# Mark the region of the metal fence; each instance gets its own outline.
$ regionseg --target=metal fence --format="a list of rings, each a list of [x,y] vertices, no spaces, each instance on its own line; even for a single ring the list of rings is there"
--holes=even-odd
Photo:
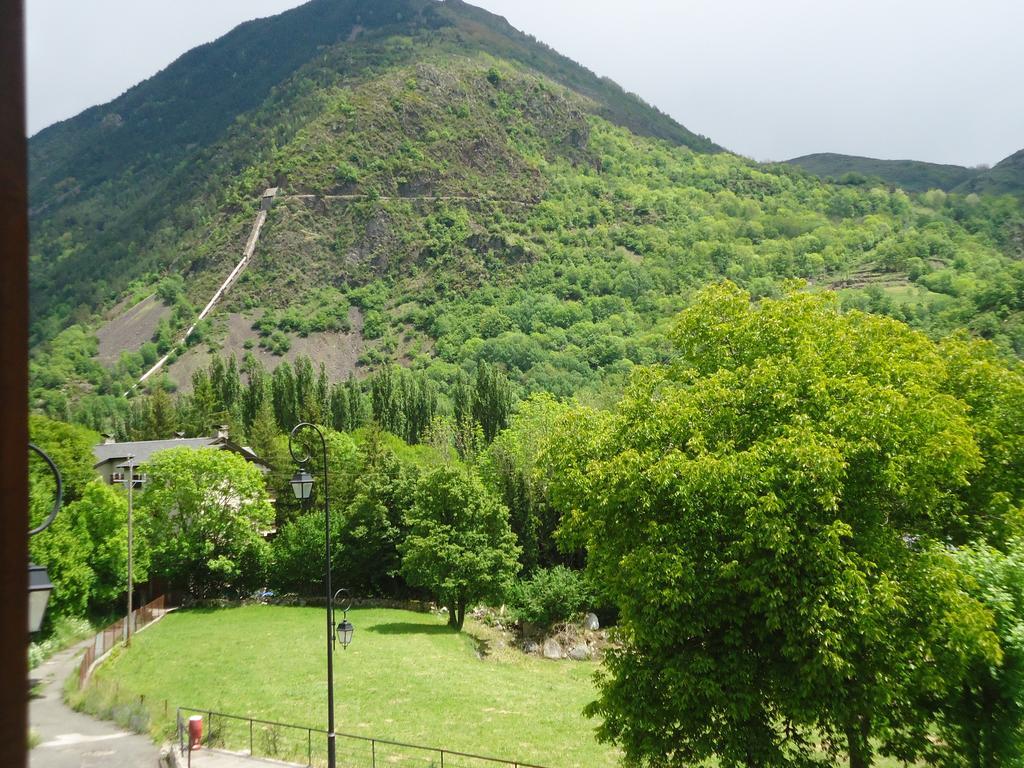
[[[191,715],[203,716],[203,747],[244,753],[255,758],[267,758],[319,768],[327,765],[327,731],[319,729],[221,713],[206,709],[179,707],[177,711],[177,724],[179,748],[184,755],[189,749],[188,720]],[[398,765],[407,768],[497,768],[504,766],[514,768],[544,768],[535,764],[343,733],[336,733],[336,763],[339,768],[372,768]]]
[[[111,650],[115,645],[125,638],[126,619],[120,619],[95,635],[91,644],[87,647],[79,667],[79,689],[83,686],[87,680],[93,664]],[[163,595],[132,612],[129,618],[131,625],[132,634],[161,617],[166,613],[165,604],[165,599]]]

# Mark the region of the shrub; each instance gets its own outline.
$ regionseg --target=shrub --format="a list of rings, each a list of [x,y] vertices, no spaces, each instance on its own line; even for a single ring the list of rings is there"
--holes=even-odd
[[[291,344],[289,337],[283,332],[279,330],[274,330],[269,337],[261,341],[260,345],[276,356],[281,356],[289,351]]]
[[[513,614],[518,621],[529,623],[546,630],[558,623],[568,621],[591,605],[595,597],[593,589],[585,575],[560,565],[549,569],[539,569],[528,579],[518,581],[512,589],[509,598]]]

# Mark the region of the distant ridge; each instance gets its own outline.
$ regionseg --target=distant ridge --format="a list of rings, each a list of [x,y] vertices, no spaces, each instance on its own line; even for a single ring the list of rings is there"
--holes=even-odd
[[[912,192],[922,192],[932,189],[940,189],[948,192],[990,194],[1024,194],[1024,148],[1006,158],[991,168],[971,168],[949,164],[941,164],[910,160],[887,160],[834,153],[814,153],[784,161],[786,164],[795,165],[823,179],[846,183],[879,179]]]
[[[1024,194],[1024,148],[1005,158],[993,167],[965,183],[960,191],[976,192],[982,194],[1013,194],[1020,195]]]
[[[912,192],[923,192],[933,188],[951,191],[974,180],[984,174],[983,170],[948,164],[940,164],[911,160],[887,160],[833,153],[814,153],[784,161],[789,164],[798,166],[821,178],[842,181],[844,176],[852,174],[872,178],[878,178]]]

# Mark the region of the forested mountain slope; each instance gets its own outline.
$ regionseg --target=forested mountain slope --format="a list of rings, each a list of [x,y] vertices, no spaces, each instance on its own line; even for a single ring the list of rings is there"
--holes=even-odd
[[[502,366],[523,391],[548,390],[564,396],[621,379],[632,366],[664,356],[659,327],[705,283],[727,276],[760,296],[777,294],[787,279],[804,279],[815,289],[840,290],[847,305],[887,313],[939,334],[964,326],[1019,353],[1024,348],[1020,208],[1012,198],[911,195],[878,184],[832,185],[786,165],[761,166],[728,153],[479,9],[457,2],[316,0],[294,11],[247,25],[192,53],[114,102],[42,132],[31,140],[34,310],[33,403],[68,417],[83,398],[118,395],[159,354],[168,350],[238,261],[264,187],[280,187],[252,263],[190,345],[174,353],[169,382],[185,387],[214,350],[276,361],[302,352],[327,363],[336,380],[395,360],[446,384],[481,359]],[[279,51],[280,63],[245,64],[267,50]],[[127,318],[138,320],[135,337],[114,327]]]
[[[30,140],[30,195],[33,231],[33,313],[37,338],[50,336],[72,312],[81,315],[107,300],[129,280],[167,263],[155,255],[165,243],[164,230],[189,228],[223,203],[223,186],[272,148],[287,142],[304,122],[324,108],[319,94],[337,82],[370,77],[397,64],[410,63],[426,43],[469,55],[483,49],[530,67],[587,95],[590,110],[635,131],[710,152],[719,148],[627,93],[509,26],[503,19],[455,0],[315,0],[272,18],[245,23],[220,39],[186,53],[167,68],[114,100],[40,132]],[[67,276],[98,272],[97,279],[67,281]]]

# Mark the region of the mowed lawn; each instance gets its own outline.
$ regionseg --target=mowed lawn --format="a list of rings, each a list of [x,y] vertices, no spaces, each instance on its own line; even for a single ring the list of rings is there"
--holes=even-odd
[[[594,697],[594,662],[552,661],[529,657],[511,649],[497,650],[481,660],[472,637],[451,631],[442,619],[429,614],[387,609],[355,609],[348,614],[356,629],[352,645],[335,651],[336,731],[540,764],[552,768],[598,768],[618,765],[618,752],[594,740],[594,722],[581,715],[582,707]],[[326,728],[326,620],[323,608],[248,606],[237,608],[175,612],[133,639],[132,648],[100,667],[95,678],[99,686],[116,680],[122,694],[143,695],[148,702],[168,701],[171,719],[177,706],[192,707],[317,728]],[[340,739],[338,744],[339,764],[346,750],[363,751],[364,743]]]

